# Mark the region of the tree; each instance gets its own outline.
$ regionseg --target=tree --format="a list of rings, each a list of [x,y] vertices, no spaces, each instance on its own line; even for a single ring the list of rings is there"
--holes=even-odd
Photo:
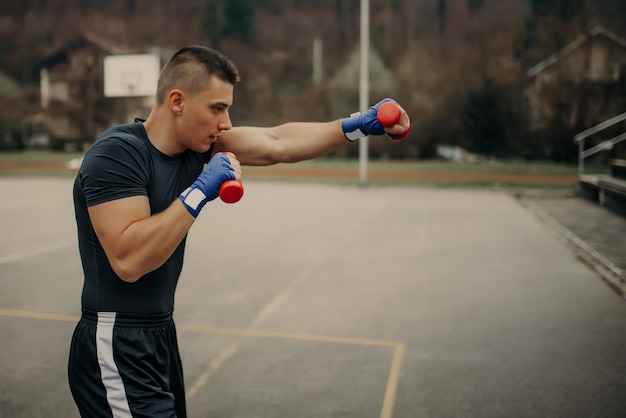
[[[585,0],[532,0],[531,5],[533,13],[536,17],[552,17],[565,22],[573,20],[574,18],[582,15],[585,9]]]
[[[464,145],[471,151],[489,157],[507,157],[519,152],[520,145],[516,145],[517,138],[513,136],[520,130],[522,123],[514,104],[517,99],[517,94],[509,88],[499,86],[487,79],[482,90],[469,93],[463,104],[461,133],[464,139]]]
[[[445,33],[445,24],[447,12],[447,7],[446,0],[438,0],[438,13],[439,29],[439,33],[442,38]]]
[[[470,11],[471,14],[481,9],[483,5],[483,0],[467,0],[468,7]]]
[[[224,10],[224,16],[225,18],[223,30],[223,35],[227,37],[233,37],[238,39],[247,43],[251,41],[251,31],[254,14],[254,5],[252,0],[228,0],[225,5]]]
[[[87,11],[91,9],[94,9],[98,11],[104,11],[106,7],[106,1],[104,0],[80,0],[80,7],[82,11]]]
[[[250,43],[252,39],[251,34],[252,24],[254,16],[254,6],[252,0],[207,0],[205,4],[205,12],[202,24],[202,36],[209,39],[219,48],[222,38],[229,37],[241,40],[246,43]]]

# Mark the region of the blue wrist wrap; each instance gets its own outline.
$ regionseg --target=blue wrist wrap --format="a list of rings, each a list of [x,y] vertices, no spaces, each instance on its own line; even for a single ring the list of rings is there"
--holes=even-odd
[[[208,201],[207,196],[198,188],[190,187],[183,191],[179,197],[185,207],[190,214],[196,219],[201,210]]]
[[[385,132],[384,127],[377,121],[377,115],[378,107],[382,104],[389,101],[394,102],[392,99],[384,99],[375,105],[371,106],[366,113],[354,113],[348,118],[342,119],[342,129],[347,139],[352,142],[369,135],[383,135]]]
[[[233,168],[228,157],[222,153],[217,153],[209,162],[205,168],[191,186],[186,189],[180,194],[179,198],[189,213],[195,218],[198,216],[201,210],[207,202],[211,201],[218,197],[220,187],[226,180],[236,180]]]

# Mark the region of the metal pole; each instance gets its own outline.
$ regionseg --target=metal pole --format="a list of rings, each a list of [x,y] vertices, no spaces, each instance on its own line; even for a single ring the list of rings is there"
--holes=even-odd
[[[363,113],[367,111],[369,106],[369,15],[369,0],[361,0],[360,23],[360,79],[359,110]],[[367,182],[368,148],[369,137],[364,137],[359,140],[359,171],[360,185],[365,186]]]
[[[320,36],[315,36],[313,40],[313,64],[312,75],[313,83],[316,87],[321,83],[323,76],[322,77],[323,72],[322,59],[323,56],[322,51],[322,40]]]
[[[583,156],[584,150],[584,139],[579,140],[579,155],[578,174],[580,177],[583,173],[584,169],[584,159],[585,157]]]

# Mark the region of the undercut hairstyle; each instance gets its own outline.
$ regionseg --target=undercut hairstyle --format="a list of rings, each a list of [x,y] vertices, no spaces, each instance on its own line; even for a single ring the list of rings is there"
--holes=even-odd
[[[156,98],[159,105],[163,103],[171,90],[176,88],[180,89],[193,96],[209,88],[211,76],[215,76],[224,81],[233,85],[240,81],[239,71],[233,62],[221,53],[208,47],[193,45],[182,48],[177,51],[163,68],[158,81]]]

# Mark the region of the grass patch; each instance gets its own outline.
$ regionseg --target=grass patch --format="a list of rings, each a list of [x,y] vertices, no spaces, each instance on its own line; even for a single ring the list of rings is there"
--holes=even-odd
[[[495,174],[557,176],[576,176],[576,166],[546,162],[500,161],[478,164],[460,164],[448,161],[434,160],[418,161],[377,161],[369,160],[368,165],[368,171],[395,172],[441,173]],[[279,164],[274,167],[305,170],[341,170],[358,172],[359,160],[346,160],[322,158],[312,160],[291,164]]]
[[[69,152],[56,152],[41,150],[29,150],[27,151],[20,151],[0,152],[0,162],[5,163],[26,164],[64,164],[74,159],[83,157],[84,153],[80,152],[73,153]]]
[[[576,166],[571,165],[542,162],[502,161],[478,164],[462,164],[446,161],[381,161],[369,160],[368,165],[367,186],[405,186],[483,188],[523,188],[527,187],[564,188],[571,187],[576,176]],[[279,164],[268,167],[244,167],[244,181],[277,181],[320,183],[343,185],[359,185],[359,165],[358,159],[342,159],[322,157],[313,160],[292,164]],[[69,161],[83,157],[84,153],[73,153],[29,150],[21,152],[0,152],[0,177],[73,177],[76,171],[67,169],[66,165]],[[548,178],[545,182],[535,180],[539,177]]]

